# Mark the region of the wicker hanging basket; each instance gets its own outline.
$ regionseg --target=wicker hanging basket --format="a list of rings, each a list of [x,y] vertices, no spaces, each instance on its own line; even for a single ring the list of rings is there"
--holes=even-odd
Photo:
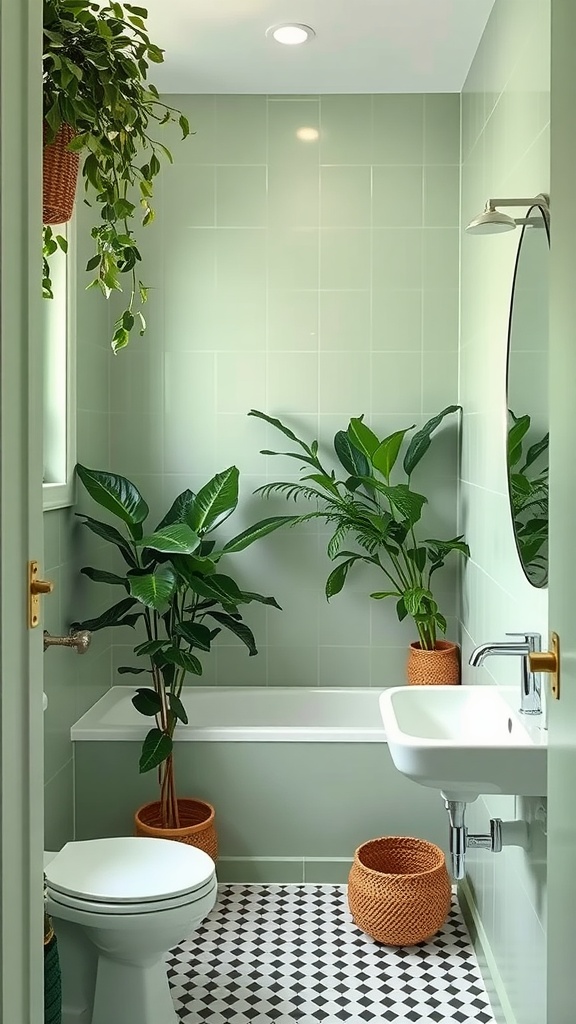
[[[457,644],[447,641],[437,641],[435,650],[426,650],[421,648],[418,642],[411,644],[408,651],[407,670],[407,682],[411,685],[455,685],[460,683],[460,668],[459,649]]]
[[[44,145],[43,152],[43,225],[64,224],[71,219],[74,206],[79,168],[79,155],[69,151],[68,146],[75,134],[73,127],[62,123],[53,142]],[[46,140],[48,128],[44,122],[43,135]]]
[[[451,887],[442,850],[428,841],[416,838],[390,836],[370,840],[356,850],[348,882],[348,902],[355,924],[376,941],[391,946],[411,946],[422,942],[436,934],[446,921],[451,906]]]
[[[161,806],[159,800],[143,805],[135,814],[135,835],[174,840],[191,845],[204,851],[216,862],[218,854],[218,840],[215,825],[215,809],[210,803],[196,799],[182,798],[177,801],[181,827],[177,829],[163,828],[161,822]]]

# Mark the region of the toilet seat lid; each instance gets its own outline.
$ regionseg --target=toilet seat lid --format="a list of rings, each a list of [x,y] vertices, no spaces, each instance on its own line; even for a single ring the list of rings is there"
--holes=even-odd
[[[177,841],[139,837],[121,837],[67,843],[45,869],[47,885],[51,890],[82,899],[113,904],[151,902],[190,893],[203,886],[214,874],[214,861],[201,850]]]

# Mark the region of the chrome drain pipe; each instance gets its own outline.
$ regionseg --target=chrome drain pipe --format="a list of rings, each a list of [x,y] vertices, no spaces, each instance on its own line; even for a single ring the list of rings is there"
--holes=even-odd
[[[485,849],[495,853],[500,853],[504,846],[517,846],[529,849],[529,837],[528,824],[525,820],[506,821],[496,818],[490,820],[490,832],[486,834],[473,834],[468,832],[465,823],[466,802],[445,799],[445,804],[449,817],[449,843],[453,878],[461,881],[465,876],[466,852],[468,848]]]

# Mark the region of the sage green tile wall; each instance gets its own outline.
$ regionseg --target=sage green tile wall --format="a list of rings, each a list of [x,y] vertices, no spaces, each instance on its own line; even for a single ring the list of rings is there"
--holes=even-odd
[[[260,483],[295,472],[287,460],[267,460],[258,449],[284,445],[246,414],[252,406],[289,419],[296,430],[328,441],[354,415],[364,414],[375,430],[386,432],[422,421],[457,397],[459,205],[459,95],[280,96],[169,96],[186,113],[196,134],[183,144],[171,137],[175,163],[163,171],[156,223],[142,241],[147,283],[151,285],[148,334],[117,357],[112,378],[112,466],[144,487],[157,514],[183,486],[195,487],[233,462],[241,469],[242,509],[229,529],[238,531],[259,517],[292,511],[284,502],[265,503],[251,494]],[[390,685],[403,679],[406,642],[412,637],[409,625],[397,623],[393,606],[369,601],[368,593],[381,585],[379,577],[358,571],[344,593],[327,605],[322,589],[330,567],[325,551],[327,537],[311,526],[270,537],[235,558],[244,586],[276,595],[284,610],[248,612],[261,653],[249,660],[236,645],[223,642],[206,662],[204,682],[247,685]],[[451,427],[415,483],[430,492],[429,529],[455,530],[456,426]],[[455,577],[448,572],[439,586],[454,633]],[[116,649],[116,663],[124,663],[128,652]]]
[[[503,638],[506,631],[537,630],[547,636],[547,595],[526,583],[517,558],[508,505],[505,456],[506,406],[505,381],[508,310],[518,232],[507,235],[462,236],[462,306],[460,398],[464,409],[461,497],[461,526],[471,546],[472,557],[465,572],[461,615],[464,656],[479,642]],[[549,110],[550,0],[536,0],[520,5],[514,0],[497,0],[462,95],[462,221],[465,225],[492,196],[529,196],[549,190]],[[534,818],[538,802],[488,798],[471,806],[468,823],[472,831],[485,832],[489,816],[508,818],[527,816],[531,823],[533,849],[527,854],[513,848],[496,857],[483,851],[472,851],[469,858],[470,877],[480,915],[510,1004],[518,1024],[540,1024],[545,1018],[546,839]],[[465,682],[519,682],[519,666],[511,659],[492,659],[482,671],[467,669]]]
[[[96,632],[89,652],[81,657],[69,650],[53,648],[46,652],[44,662],[44,688],[49,700],[45,716],[45,843],[47,849],[58,849],[73,836],[73,769],[70,725],[108,689],[111,681],[111,636]],[[80,202],[77,208],[77,252],[78,274],[77,312],[77,432],[78,460],[91,466],[107,468],[109,463],[109,413],[108,376],[112,355],[109,347],[108,308],[101,295],[84,290],[83,269],[89,257],[90,211]],[[79,567],[98,559],[102,545],[92,542],[90,534],[80,529],[74,507],[44,512],[44,568],[46,576],[55,582],[55,591],[43,603],[44,627],[54,634],[66,634],[72,621],[81,619],[104,607],[110,596],[104,589],[99,593],[79,576]],[[80,494],[78,508],[89,510]]]

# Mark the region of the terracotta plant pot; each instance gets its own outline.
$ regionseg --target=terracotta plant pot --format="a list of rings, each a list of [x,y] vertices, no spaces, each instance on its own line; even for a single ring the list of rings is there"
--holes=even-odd
[[[218,854],[218,840],[215,825],[215,810],[211,804],[197,799],[183,798],[177,801],[181,825],[180,829],[168,829],[161,826],[160,801],[148,803],[139,808],[135,814],[135,827],[136,835],[141,836],[174,840],[194,846],[204,851],[216,862]]]
[[[355,924],[376,941],[391,946],[411,946],[429,939],[439,931],[447,919],[451,903],[451,886],[442,849],[429,842],[418,838],[389,836],[370,840],[356,850],[348,882],[348,902]]]
[[[76,133],[69,125],[63,124],[58,131],[54,141],[44,146],[43,153],[43,225],[64,224],[71,219],[74,206],[79,168],[79,155],[68,150],[68,145]],[[44,139],[47,132],[46,124],[44,124]]]
[[[411,685],[456,685],[460,683],[460,662],[458,645],[448,641],[437,641],[435,650],[423,650],[418,641],[410,644],[407,663],[407,682]]]

